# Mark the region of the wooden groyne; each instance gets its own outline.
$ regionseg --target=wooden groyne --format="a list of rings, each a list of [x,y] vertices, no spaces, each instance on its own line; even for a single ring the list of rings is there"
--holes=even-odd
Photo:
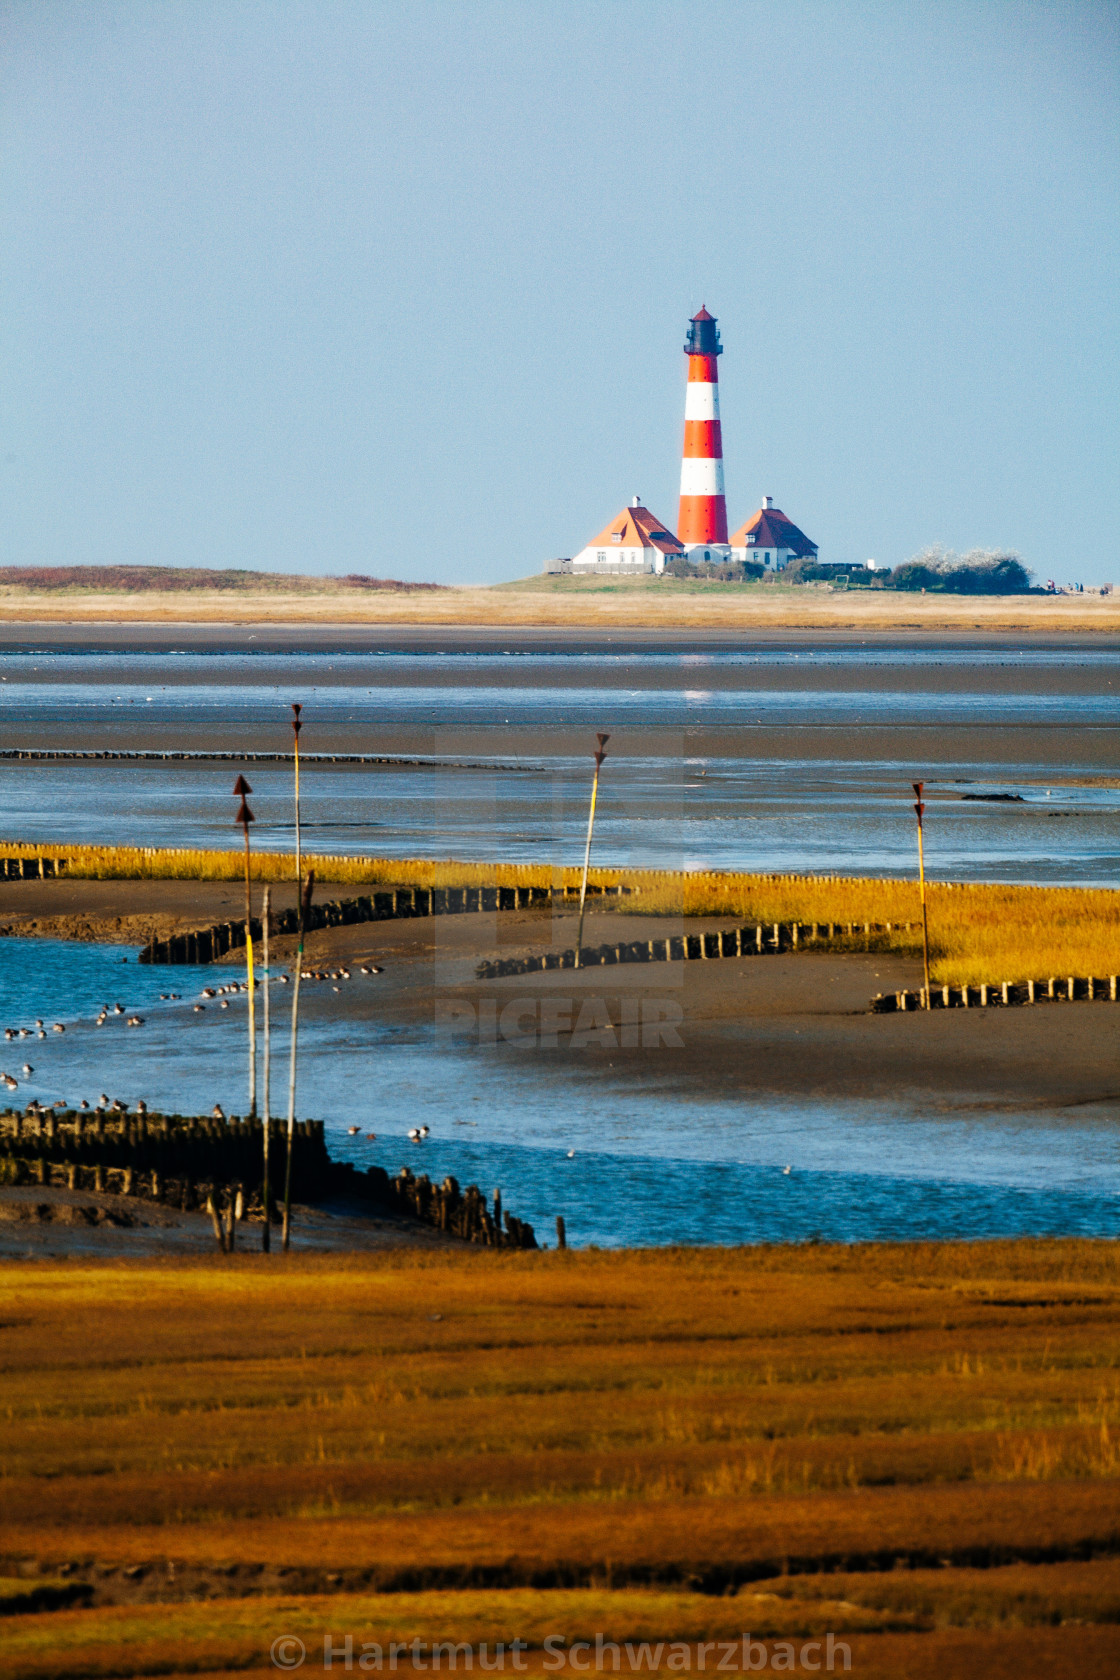
[[[30,1109],[0,1113],[0,1184],[29,1185],[116,1194],[190,1211],[230,1205],[238,1197],[247,1219],[264,1222],[261,1169],[263,1129],[261,1120],[121,1112]],[[292,1185],[296,1201],[313,1203],[337,1194],[414,1218],[462,1240],[490,1247],[536,1249],[533,1227],[508,1212],[503,1217],[497,1195],[492,1213],[477,1185],[462,1188],[450,1175],[438,1186],[404,1166],[394,1178],[378,1165],[361,1172],[350,1163],[331,1160],[326,1147],[323,1120],[296,1121],[293,1138]],[[275,1120],[270,1125],[270,1152],[274,1162],[285,1159],[287,1123]]]
[[[538,1246],[532,1226],[508,1212],[502,1213],[500,1194],[496,1191],[492,1213],[479,1187],[471,1185],[461,1192],[457,1179],[449,1175],[436,1187],[426,1175],[415,1176],[406,1166],[392,1179],[379,1168],[368,1168],[366,1178],[400,1207],[426,1223],[444,1232],[484,1246],[534,1249]]]
[[[261,1121],[159,1114],[39,1109],[0,1113],[0,1179],[9,1183],[54,1184],[76,1189],[135,1195],[189,1210],[204,1206],[207,1194],[232,1185],[243,1187],[259,1205],[262,1146]],[[313,1200],[329,1191],[333,1165],[327,1152],[322,1120],[297,1121],[293,1135],[292,1188],[300,1200]],[[287,1123],[271,1122],[270,1145],[277,1159],[286,1150]]]
[[[0,879],[35,879],[54,878],[66,873],[66,857],[29,856],[0,856]]]
[[[403,888],[311,905],[307,931],[373,922],[463,914],[512,911],[569,902],[579,894],[576,888],[485,886],[481,887]],[[245,944],[245,919],[225,922],[175,935],[165,940],[154,939],[139,953],[138,962],[152,964],[206,964]],[[273,934],[295,934],[299,928],[295,908],[278,913],[271,924]],[[588,887],[588,892],[600,897],[627,893],[627,887]],[[262,937],[261,923],[255,917],[250,924],[254,942]]]
[[[929,1007],[933,1009],[1009,1007],[1056,1003],[1118,1001],[1118,976],[1105,977],[1049,977],[1044,979],[963,986],[935,986],[930,988]],[[872,1002],[871,1009],[874,1013],[903,1012],[925,1009],[926,1000],[925,988],[878,995]]]
[[[580,955],[581,968],[621,964],[725,959],[812,949],[874,950],[888,947],[893,934],[908,934],[921,926],[917,923],[804,923],[794,922],[745,925],[721,930],[582,948]],[[485,979],[575,967],[574,948],[533,956],[486,961],[477,966],[476,976]]]
[[[294,756],[291,752],[269,751],[118,749],[44,749],[10,748],[0,750],[0,761],[67,762],[97,761],[278,763],[293,764]],[[300,761],[303,766],[350,764],[393,767],[486,770],[535,774],[543,773],[543,766],[480,761],[409,757],[398,755],[349,753],[300,753]]]

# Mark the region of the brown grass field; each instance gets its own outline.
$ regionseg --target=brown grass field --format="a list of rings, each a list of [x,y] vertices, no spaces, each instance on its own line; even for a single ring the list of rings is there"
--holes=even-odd
[[[932,975],[936,984],[973,985],[1054,977],[1108,976],[1120,972],[1120,892],[1110,889],[931,883],[928,890]],[[648,915],[725,917],[747,923],[895,924],[891,935],[877,937],[877,947],[920,953],[920,901],[916,882],[900,880],[726,873],[592,869],[589,880],[600,885],[630,884],[634,894],[604,901],[605,907]],[[380,884],[433,887],[492,885],[579,886],[580,870],[544,864],[501,864],[357,857],[326,857],[304,854],[304,866],[315,869],[319,882],[359,889]],[[71,878],[235,881],[243,877],[243,855],[233,850],[194,851],[93,846],[81,847],[0,842],[0,855],[64,857]],[[251,862],[257,880],[292,880],[294,855],[257,852]],[[854,946],[863,949],[867,942],[857,935]]]
[[[633,627],[664,630],[705,629],[748,632],[753,629],[916,630],[1116,633],[1120,628],[1120,595],[998,596],[926,596],[881,590],[831,591],[775,584],[751,585],[669,579],[580,580],[534,577],[495,587],[406,588],[368,579],[349,588],[345,579],[305,579],[269,575],[257,586],[250,584],[156,588],[147,583],[133,591],[6,584],[0,576],[0,622],[290,623],[524,627]]]
[[[1114,1675],[1120,1660],[1120,1244],[1082,1241],[505,1254],[455,1249],[330,1259],[242,1256],[176,1264],[9,1263],[3,1277],[3,1675],[31,1678],[268,1671],[272,1640],[297,1635],[320,1670],[323,1634],[381,1646],[421,1639],[527,1643],[526,1672],[557,1672],[543,1638],[652,1642],[647,1666],[666,1673],[698,1670],[697,1642],[753,1638],[773,1663],[830,1633],[847,1644],[853,1673],[870,1676]]]

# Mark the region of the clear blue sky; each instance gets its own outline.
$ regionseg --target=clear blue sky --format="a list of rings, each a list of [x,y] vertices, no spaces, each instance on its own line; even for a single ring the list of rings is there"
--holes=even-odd
[[[535,572],[546,557],[577,552],[633,493],[675,524],[688,318],[704,301],[719,318],[728,514],[738,525],[767,493],[833,557],[895,563],[926,544],[1015,547],[1044,578],[1120,581],[1117,296],[1120,248],[1120,8],[1103,0],[912,0],[899,4],[542,2],[378,4],[376,0],[10,0],[1,4],[0,391],[0,563],[153,562],[488,581]]]

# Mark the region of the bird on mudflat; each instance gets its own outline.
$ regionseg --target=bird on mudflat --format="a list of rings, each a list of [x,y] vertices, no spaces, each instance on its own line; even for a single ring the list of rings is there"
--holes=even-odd
[[[791,1175],[792,1171],[792,1165],[786,1165],[783,1169],[783,1175],[786,1176]]]
[[[211,1117],[218,1119],[224,1119],[225,1117],[222,1107],[219,1103],[216,1103],[211,1112]]]
[[[355,1125],[347,1128],[348,1134],[352,1136],[358,1134],[360,1130],[359,1126]]]

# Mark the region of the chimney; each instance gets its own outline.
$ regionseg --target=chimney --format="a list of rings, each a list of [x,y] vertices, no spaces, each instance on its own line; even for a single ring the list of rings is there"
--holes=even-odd
[[[773,505],[773,498],[768,495],[764,497],[764,509],[770,509]]]
[[[632,499],[631,505],[633,508],[637,508],[641,506],[641,501],[639,496],[635,495]]]

